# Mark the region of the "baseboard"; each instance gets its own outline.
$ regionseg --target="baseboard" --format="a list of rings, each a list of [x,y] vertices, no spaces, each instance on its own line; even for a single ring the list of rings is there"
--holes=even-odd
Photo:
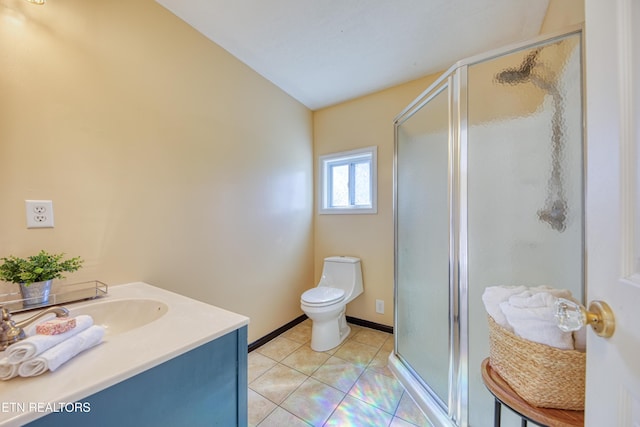
[[[388,333],[393,334],[393,327],[373,322],[352,317],[346,316],[347,322],[353,324]]]
[[[272,340],[283,333],[306,320],[307,316],[303,314],[295,319],[272,332],[265,336],[253,342],[248,345],[248,352],[251,352]]]
[[[306,320],[307,316],[303,313],[302,315],[293,320],[263,337],[253,342],[248,345],[248,352],[251,352],[267,343],[283,333]],[[347,322],[356,325],[388,333],[393,334],[393,327],[381,324],[348,316],[346,316]]]

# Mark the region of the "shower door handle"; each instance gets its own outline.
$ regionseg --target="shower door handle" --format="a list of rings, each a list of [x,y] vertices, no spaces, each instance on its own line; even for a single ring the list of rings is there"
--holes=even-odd
[[[615,319],[613,312],[608,304],[602,301],[592,301],[589,306],[588,310],[583,306],[572,301],[560,297],[555,303],[556,311],[555,316],[558,328],[566,332],[575,331],[589,324],[597,335],[603,337],[607,338],[612,336],[615,330]]]

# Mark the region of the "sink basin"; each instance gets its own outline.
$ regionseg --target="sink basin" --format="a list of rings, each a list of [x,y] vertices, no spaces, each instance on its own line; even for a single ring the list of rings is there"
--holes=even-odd
[[[140,327],[148,324],[164,316],[168,311],[168,306],[163,302],[151,299],[139,299],[123,299],[93,302],[88,304],[76,307],[68,307],[71,316],[75,316],[83,314],[90,315],[93,319],[95,324],[105,327],[105,333],[106,337],[120,334]]]

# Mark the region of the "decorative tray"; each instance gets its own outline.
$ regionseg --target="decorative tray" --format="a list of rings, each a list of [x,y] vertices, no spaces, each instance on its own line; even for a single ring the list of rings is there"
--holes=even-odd
[[[12,314],[67,303],[97,298],[107,295],[108,291],[108,284],[95,280],[84,282],[58,285],[54,284],[51,290],[48,301],[40,304],[29,304],[22,296],[19,290],[7,293],[0,293],[0,305],[8,309]]]

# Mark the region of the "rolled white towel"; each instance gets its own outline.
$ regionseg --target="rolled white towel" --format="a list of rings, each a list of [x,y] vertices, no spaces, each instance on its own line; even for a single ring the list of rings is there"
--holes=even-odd
[[[45,351],[38,356],[23,362],[19,366],[19,375],[23,377],[31,377],[43,374],[48,371],[54,371],[69,360],[78,354],[100,343],[104,335],[105,330],[103,326],[94,325]]]
[[[8,380],[18,375],[18,371],[19,365],[9,363],[7,356],[0,359],[0,380]]]
[[[9,346],[5,352],[9,362],[13,364],[18,364],[23,362],[36,356],[58,344],[70,338],[87,329],[93,325],[93,319],[87,315],[80,315],[76,317],[76,327],[64,333],[55,335],[32,335],[23,340]]]
[[[486,311],[494,320],[498,324],[509,331],[513,331],[513,329],[509,324],[500,307],[500,303],[507,301],[512,296],[524,292],[527,288],[524,286],[493,286],[485,288],[482,298]]]
[[[571,332],[563,332],[557,327],[555,317],[555,302],[557,298],[550,293],[526,291],[520,294],[510,297],[508,301],[502,302],[500,306],[507,320],[512,327],[515,334],[527,340],[543,344],[565,350],[574,349],[573,336]]]
[[[546,292],[551,294],[557,298],[564,298],[575,302],[580,303],[579,301],[575,299],[570,291],[566,289],[557,289],[546,286],[540,286],[529,289],[533,292]],[[582,352],[586,351],[586,328],[582,328],[579,330],[573,332],[573,337],[574,349]]]
[[[584,352],[586,351],[586,327],[583,327],[577,331],[573,331],[574,346],[576,350]]]
[[[547,293],[552,295],[557,298],[562,298],[569,299],[573,300],[572,292],[566,289],[561,289],[553,288],[548,286],[542,285],[543,286],[532,287],[528,289],[532,293]]]

